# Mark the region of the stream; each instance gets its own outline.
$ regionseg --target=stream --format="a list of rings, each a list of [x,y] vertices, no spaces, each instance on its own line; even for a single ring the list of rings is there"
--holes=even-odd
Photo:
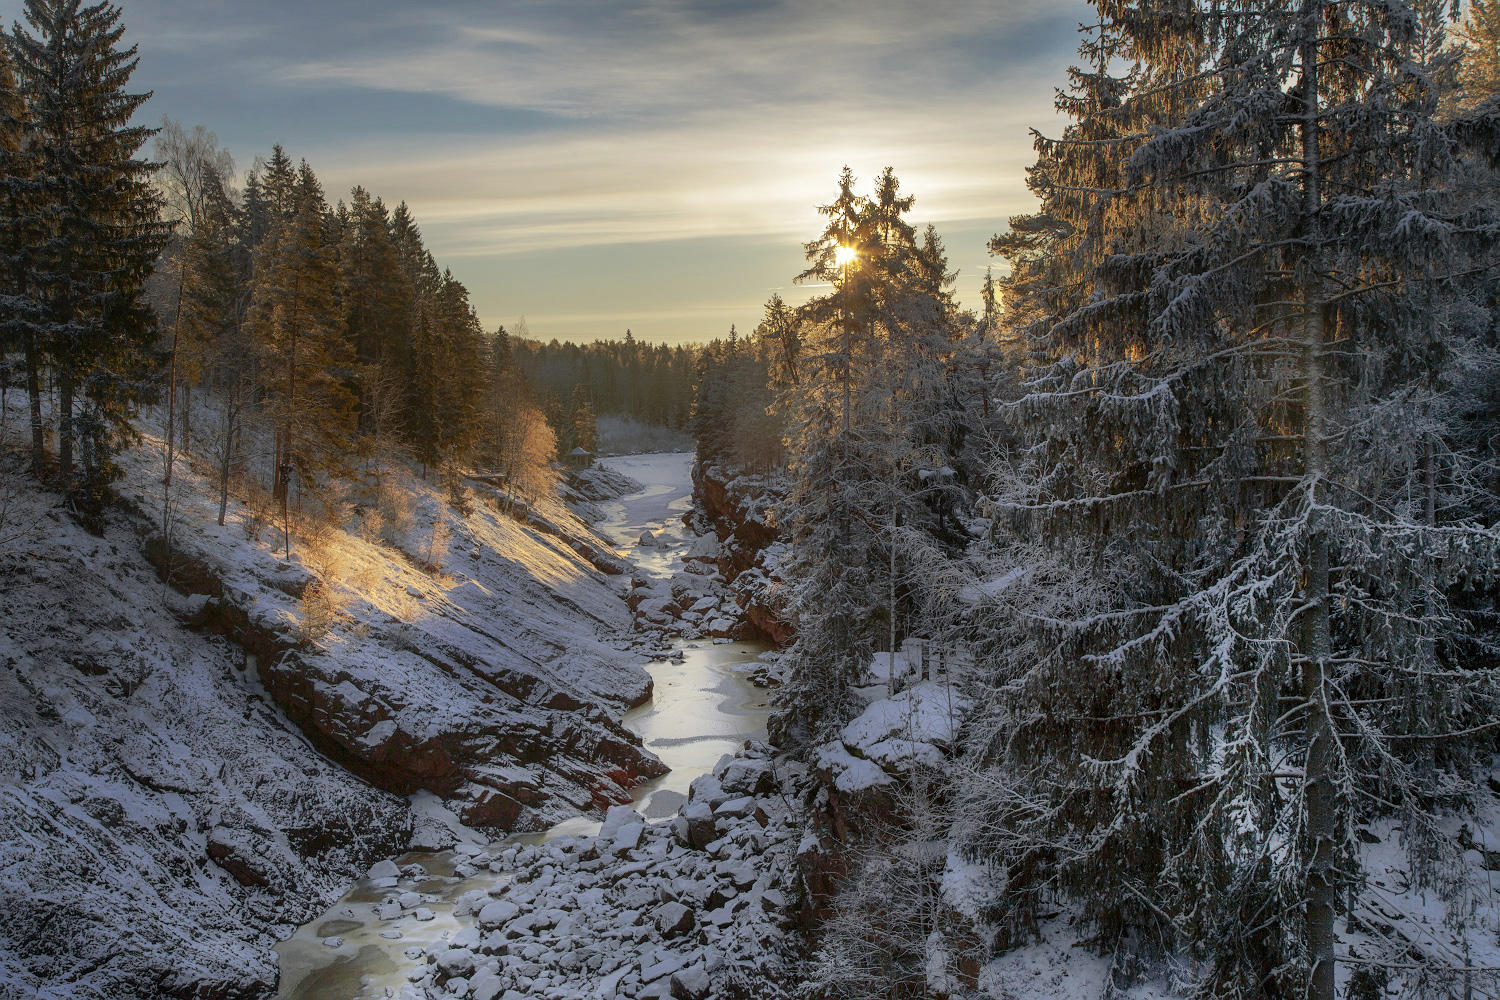
[[[429,877],[414,890],[437,898],[425,904],[433,919],[419,922],[412,914],[384,923],[375,916],[375,906],[391,891],[367,878],[356,880],[342,899],[277,946],[281,1000],[346,1000],[383,997],[397,993],[409,965],[402,953],[411,946],[423,946],[472,924],[472,917],[454,917],[454,901],[470,889],[484,889],[510,876],[483,870],[468,879],[456,876],[455,865],[463,858],[456,850],[437,853],[411,852],[396,859],[399,865],[419,864]],[[765,692],[753,686],[735,666],[755,660],[769,645],[749,642],[719,643],[703,640],[678,644],[683,659],[647,664],[654,681],[653,699],[626,714],[622,720],[672,771],[631,791],[635,807],[649,820],[675,815],[693,778],[708,772],[722,755],[738,750],[746,739],[763,737],[769,709]],[[601,463],[644,484],[644,491],[599,505],[606,516],[596,527],[646,575],[669,579],[693,537],[680,518],[691,507],[691,453],[628,456],[606,459]],[[471,847],[493,854],[508,844],[545,842],[555,837],[597,834],[600,821],[580,815],[540,833],[512,835],[492,845],[476,839]],[[646,532],[652,533],[647,545],[640,542]]]

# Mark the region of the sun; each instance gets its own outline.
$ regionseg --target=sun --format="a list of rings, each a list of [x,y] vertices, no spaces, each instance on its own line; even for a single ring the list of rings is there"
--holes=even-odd
[[[840,267],[846,267],[856,262],[859,257],[859,253],[856,248],[840,245],[835,249],[835,263]]]

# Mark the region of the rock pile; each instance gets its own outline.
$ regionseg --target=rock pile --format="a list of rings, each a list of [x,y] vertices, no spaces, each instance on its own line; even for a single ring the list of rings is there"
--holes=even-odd
[[[638,628],[643,632],[664,639],[668,637],[747,640],[757,638],[760,633],[746,619],[724,577],[709,568],[709,575],[693,572],[695,567],[706,567],[705,563],[688,558],[686,571],[668,580],[635,578],[626,600],[634,611]]]
[[[400,994],[406,1000],[514,1000],[540,996],[555,1000],[706,1000],[734,972],[764,974],[780,965],[781,943],[791,925],[796,889],[794,854],[801,837],[800,809],[777,793],[775,766],[765,745],[752,743],[740,757],[723,759],[713,774],[695,779],[680,816],[649,823],[628,807],[611,808],[597,837],[559,838],[541,846],[516,847],[470,859],[503,873],[493,886],[464,894],[454,910],[463,928],[445,940],[406,952],[415,963]],[[420,894],[393,887],[380,912],[394,920],[422,903]]]

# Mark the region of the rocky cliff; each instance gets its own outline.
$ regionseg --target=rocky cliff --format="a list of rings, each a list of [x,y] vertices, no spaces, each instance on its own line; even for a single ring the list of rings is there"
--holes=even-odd
[[[785,550],[770,512],[782,495],[784,486],[776,477],[737,475],[721,467],[695,465],[693,472],[695,509],[687,516],[701,522],[695,526],[714,533],[718,544],[698,546],[688,557],[715,565],[727,582],[745,620],[753,628],[754,636],[784,647],[792,641],[794,633],[788,617],[778,563]]]

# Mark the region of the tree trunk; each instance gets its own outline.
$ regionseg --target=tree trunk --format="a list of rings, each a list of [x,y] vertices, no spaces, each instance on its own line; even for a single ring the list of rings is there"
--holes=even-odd
[[[64,494],[68,491],[72,474],[74,434],[72,415],[73,411],[73,380],[71,370],[65,365],[61,365],[59,372],[59,473]]]
[[[239,426],[233,410],[226,418],[227,426],[224,445],[220,467],[220,503],[217,523],[224,526],[227,510],[228,482]]]
[[[27,389],[29,400],[33,473],[40,475],[45,463],[45,426],[43,421],[41,397],[41,362],[34,336],[28,334],[25,351]]]
[[[175,414],[177,371],[178,334],[175,328],[171,352],[169,387],[169,409],[165,430],[166,457],[164,479],[164,489],[170,490],[174,462]],[[180,293],[179,295],[179,320],[180,318]],[[165,516],[165,498],[164,500],[164,518]]]
[[[294,320],[291,331],[291,345],[288,368],[288,407],[284,434],[285,442],[285,463],[283,467],[283,476],[281,501],[282,505],[285,551],[288,559],[290,555],[289,515],[289,488],[290,474],[293,463],[293,451],[292,447],[294,423],[296,358],[297,346],[297,330],[294,311]]]
[[[1305,923],[1310,972],[1306,996],[1309,1000],[1335,1000],[1334,916],[1335,892],[1333,873],[1336,805],[1332,778],[1333,734],[1329,716],[1325,671],[1330,654],[1328,537],[1316,508],[1311,514],[1306,579],[1307,615],[1302,646],[1304,694],[1307,704],[1304,794],[1306,850],[1309,863]],[[1326,445],[1323,359],[1324,337],[1321,261],[1318,47],[1322,0],[1305,0],[1300,53],[1304,108],[1301,136],[1303,167],[1304,218],[1310,246],[1304,266],[1303,313],[1304,351],[1302,365],[1306,404],[1304,450],[1305,472],[1309,482],[1309,503],[1320,504],[1324,491],[1320,484],[1326,472]]]

